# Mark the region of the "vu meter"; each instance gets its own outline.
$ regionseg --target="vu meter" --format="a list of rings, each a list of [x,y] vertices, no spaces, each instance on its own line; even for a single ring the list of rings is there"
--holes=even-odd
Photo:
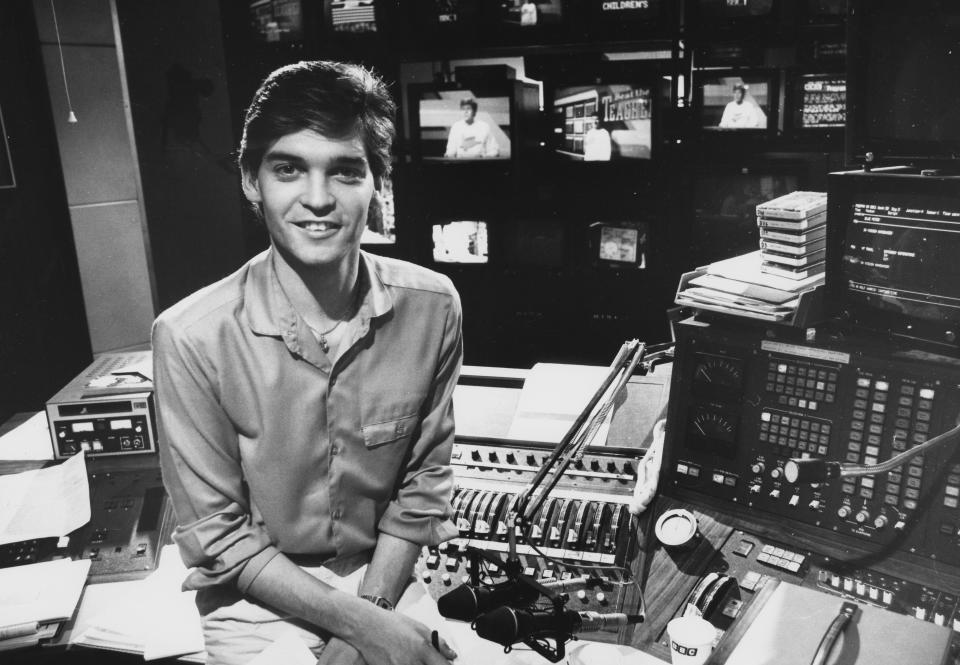
[[[688,430],[688,443],[693,448],[709,453],[732,457],[735,451],[735,444],[739,419],[734,410],[724,408],[718,404],[702,404],[694,407],[690,414]]]
[[[695,358],[695,365],[693,379],[694,392],[701,397],[716,398],[725,396],[732,397],[739,396],[743,381],[743,360],[732,357],[703,353],[698,353]]]

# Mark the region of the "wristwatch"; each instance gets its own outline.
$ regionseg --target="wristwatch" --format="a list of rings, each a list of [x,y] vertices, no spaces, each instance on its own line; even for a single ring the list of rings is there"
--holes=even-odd
[[[393,603],[389,600],[381,596],[369,594],[362,594],[360,597],[374,604],[379,607],[389,611],[394,611],[395,608]]]

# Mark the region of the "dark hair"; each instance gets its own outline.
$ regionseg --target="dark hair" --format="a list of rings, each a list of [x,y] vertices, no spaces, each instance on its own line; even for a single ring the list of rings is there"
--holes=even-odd
[[[471,107],[475,115],[478,109],[478,105],[475,99],[470,98],[466,98],[461,100],[459,105],[461,109],[466,106]]]
[[[269,145],[285,135],[308,129],[331,138],[344,138],[358,134],[362,139],[373,176],[378,186],[389,173],[391,148],[395,135],[394,117],[396,106],[385,84],[374,72],[359,65],[329,61],[304,61],[279,68],[268,76],[257,91],[246,113],[238,160],[241,170],[255,174]]]

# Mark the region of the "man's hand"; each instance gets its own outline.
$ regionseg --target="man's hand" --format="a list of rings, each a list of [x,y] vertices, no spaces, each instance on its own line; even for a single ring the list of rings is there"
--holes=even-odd
[[[431,630],[421,623],[404,615],[377,609],[377,615],[380,620],[370,625],[368,631],[356,641],[354,645],[368,665],[446,665],[458,656],[441,637],[438,641],[438,647],[434,646],[431,639]]]

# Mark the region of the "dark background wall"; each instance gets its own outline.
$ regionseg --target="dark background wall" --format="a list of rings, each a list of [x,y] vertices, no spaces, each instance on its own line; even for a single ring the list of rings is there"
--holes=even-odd
[[[11,0],[0,4],[0,102],[16,180],[15,189],[0,189],[0,341],[0,422],[16,411],[40,409],[47,399],[92,360],[75,252],[39,42],[31,4],[25,0]]]

